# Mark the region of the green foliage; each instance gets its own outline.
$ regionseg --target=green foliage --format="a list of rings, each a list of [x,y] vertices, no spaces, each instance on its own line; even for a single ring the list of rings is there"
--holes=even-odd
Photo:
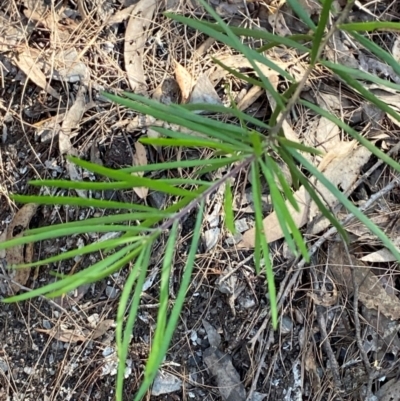
[[[230,232],[235,232],[231,181],[241,169],[249,169],[254,199],[256,237],[254,257],[258,273],[264,265],[271,310],[271,323],[274,328],[279,324],[274,276],[267,238],[269,233],[264,231],[261,198],[262,178],[268,183],[274,209],[289,247],[296,254],[308,260],[307,246],[288,209],[287,200],[297,211],[299,207],[292,190],[304,186],[321,211],[346,239],[346,233],[314,188],[309,177],[314,177],[326,187],[344,207],[368,227],[400,261],[400,253],[383,232],[361,212],[306,158],[304,154],[318,154],[318,150],[287,140],[281,128],[284,116],[296,102],[329,119],[394,169],[400,172],[400,165],[390,158],[341,120],[316,105],[299,98],[303,83],[299,82],[263,54],[264,50],[277,46],[285,46],[309,55],[310,69],[317,64],[321,64],[366,99],[399,121],[399,114],[365,88],[360,81],[374,82],[398,90],[400,86],[386,81],[370,74],[324,60],[322,55],[333,0],[325,0],[318,25],[313,23],[297,0],[286,0],[311,32],[306,35],[295,35],[285,38],[268,32],[228,26],[203,0],[203,6],[217,23],[212,23],[169,13],[168,17],[202,32],[246,56],[259,78],[243,74],[214,60],[235,76],[268,91],[276,102],[276,107],[268,123],[245,114],[233,106],[229,108],[215,105],[165,105],[132,93],[104,94],[109,100],[136,111],[184,128],[192,133],[177,132],[168,128],[154,127],[160,134],[160,138],[141,138],[142,143],[150,145],[210,149],[214,151],[214,157],[206,160],[189,160],[170,162],[113,170],[71,157],[70,162],[104,177],[104,181],[94,183],[56,180],[33,181],[31,185],[73,189],[99,190],[144,187],[174,196],[177,201],[163,211],[143,205],[76,197],[30,196],[14,196],[15,202],[48,205],[70,205],[118,210],[124,213],[53,226],[51,230],[44,228],[28,230],[23,237],[0,244],[0,249],[80,233],[121,232],[121,237],[96,243],[49,258],[16,267],[32,267],[57,262],[77,256],[100,251],[104,252],[104,259],[71,276],[60,276],[55,282],[29,292],[9,298],[5,302],[21,301],[38,296],[56,297],[87,283],[99,280],[130,264],[131,269],[119,301],[116,335],[119,363],[117,382],[117,400],[122,400],[122,393],[126,360],[153,244],[166,229],[170,231],[160,275],[160,298],[156,329],[142,384],[135,397],[135,401],[140,400],[149,388],[166,353],[180,315],[196,261],[205,199],[224,184],[225,225]],[[177,296],[171,309],[168,291],[168,284],[178,238],[178,226],[182,217],[197,210],[196,224]],[[369,22],[363,23],[339,24],[338,28],[346,31],[364,47],[386,62],[400,75],[400,67],[393,57],[358,32],[380,29],[399,29],[400,25],[394,23]],[[193,167],[193,176],[189,179],[154,179],[131,174]],[[274,70],[289,82],[289,87],[284,94],[279,94],[259,67],[260,63]],[[239,120],[240,124],[225,123],[193,113],[200,109],[232,116]],[[223,167],[228,171],[222,178],[214,182],[203,181],[202,176],[207,172],[213,172]],[[262,39],[265,43],[260,49],[251,49],[242,43],[240,36]],[[278,158],[286,163],[292,176],[293,185],[288,183],[277,163]]]

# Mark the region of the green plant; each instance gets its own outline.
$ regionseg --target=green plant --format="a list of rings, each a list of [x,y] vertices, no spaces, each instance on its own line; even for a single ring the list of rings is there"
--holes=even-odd
[[[391,55],[357,32],[375,29],[400,29],[400,24],[379,22],[345,24],[344,20],[352,2],[350,2],[334,26],[327,30],[327,24],[333,1],[325,0],[318,24],[313,23],[296,0],[289,0],[289,4],[310,30],[309,34],[285,38],[265,31],[230,27],[203,1],[204,8],[215,18],[216,24],[167,13],[168,17],[187,25],[214,38],[246,56],[257,74],[258,79],[226,67],[232,75],[268,91],[276,103],[276,108],[267,123],[240,112],[233,103],[230,108],[206,104],[167,106],[135,94],[125,93],[118,95],[104,94],[108,99],[141,113],[185,128],[200,135],[195,136],[160,127],[153,127],[162,136],[156,139],[142,138],[141,143],[159,146],[199,147],[215,150],[212,159],[169,162],[129,168],[116,171],[72,157],[71,161],[83,168],[108,178],[108,182],[84,182],[51,180],[30,182],[32,185],[73,189],[99,190],[144,187],[174,196],[178,200],[164,211],[141,205],[72,197],[58,198],[50,196],[13,196],[16,202],[55,205],[59,204],[124,210],[129,212],[54,226],[50,232],[47,228],[29,230],[23,237],[0,244],[0,249],[81,232],[121,232],[121,237],[93,244],[43,260],[16,267],[30,267],[57,262],[80,255],[102,250],[107,251],[105,259],[86,269],[38,289],[9,298],[5,302],[21,301],[40,295],[51,297],[59,296],[84,284],[100,280],[132,262],[133,266],[120,298],[117,317],[116,337],[119,360],[117,383],[117,399],[121,400],[126,357],[150,258],[151,248],[157,238],[166,230],[171,230],[161,271],[159,308],[156,329],[142,384],[134,400],[140,400],[151,384],[166,353],[182,308],[196,257],[205,198],[225,184],[225,224],[230,231],[234,232],[231,181],[242,169],[249,169],[254,197],[256,237],[254,256],[256,267],[265,266],[266,280],[271,306],[271,324],[276,329],[278,321],[275,284],[267,240],[268,233],[264,233],[261,200],[261,178],[265,178],[270,190],[272,202],[287,243],[294,253],[308,260],[307,245],[288,210],[286,199],[296,211],[300,208],[293,194],[293,189],[281,172],[276,160],[283,160],[290,170],[294,188],[303,185],[324,215],[345,239],[347,234],[312,185],[309,177],[314,177],[327,187],[342,205],[368,227],[400,261],[400,253],[383,232],[360,211],[306,158],[304,154],[318,154],[317,150],[286,139],[282,128],[283,122],[293,106],[298,103],[329,119],[394,169],[400,172],[400,165],[339,119],[316,105],[301,99],[300,94],[310,74],[317,64],[322,65],[366,99],[400,122],[400,115],[363,86],[360,81],[374,82],[399,90],[400,86],[361,71],[326,61],[323,57],[324,48],[335,30],[340,29],[347,32],[363,46],[400,73],[400,66]],[[182,217],[197,209],[196,224],[178,294],[173,307],[169,310],[168,283],[177,237],[177,226]],[[290,74],[265,57],[261,52],[276,46],[287,46],[309,56],[309,67],[301,82],[297,82]],[[192,179],[152,179],[131,174],[178,168],[197,168]],[[287,80],[288,88],[284,94],[278,93],[262,72],[258,63],[268,66]],[[235,125],[222,122],[193,113],[199,109],[231,115],[241,123]],[[217,182],[210,182],[200,179],[207,172],[215,171],[223,167],[229,171]],[[259,49],[251,49],[242,43],[240,36],[262,39],[268,44]]]

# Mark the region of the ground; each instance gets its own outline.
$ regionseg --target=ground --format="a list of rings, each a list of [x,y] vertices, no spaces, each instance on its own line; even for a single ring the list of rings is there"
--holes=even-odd
[[[138,144],[138,138],[152,134],[149,126],[161,123],[106,101],[100,91],[134,91],[167,104],[181,102],[195,96],[227,104],[232,95],[241,109],[255,117],[268,119],[274,108],[271,98],[216,66],[211,57],[217,57],[235,68],[252,73],[248,61],[225,46],[161,14],[166,9],[188,15],[209,18],[195,1],[76,1],[52,2],[13,0],[8,4],[0,4],[0,123],[3,129],[0,144],[0,233],[14,237],[26,229],[100,216],[105,211],[93,207],[43,206],[28,210],[28,220],[17,213],[23,206],[13,201],[11,194],[37,195],[45,192],[27,182],[32,179],[75,178],[64,157],[69,154],[115,169],[139,164],[210,156],[198,150],[155,149]],[[303,228],[310,250],[321,237],[309,264],[293,256],[272,225],[267,234],[278,239],[270,242],[280,309],[279,330],[270,329],[270,307],[263,270],[258,275],[251,247],[236,246],[221,224],[221,194],[217,193],[208,200],[202,238],[191,283],[178,326],[161,369],[159,384],[163,390],[168,386],[162,378],[169,377],[179,382],[175,391],[148,392],[147,400],[218,400],[243,401],[248,394],[253,400],[332,400],[385,399],[384,384],[398,375],[399,336],[398,263],[386,256],[374,257],[383,245],[362,226],[349,218],[346,228],[351,240],[347,249],[335,235],[325,235],[328,225],[318,230],[310,223]],[[0,400],[114,400],[116,362],[115,322],[119,296],[132,266],[128,265],[111,276],[54,299],[36,298],[18,303],[0,303]],[[354,149],[344,132],[298,104],[288,119],[285,135],[296,135],[302,142],[335,153],[335,165],[325,169],[357,206],[367,204],[376,194],[380,201],[369,205],[368,214],[398,246],[400,192],[393,183],[396,173],[361,148]],[[397,160],[398,124],[320,68],[310,75],[302,96],[338,113],[343,120]],[[168,236],[167,232],[155,244],[128,355],[124,400],[132,399],[142,379],[157,319],[159,272]],[[284,2],[211,1],[211,5],[234,25],[255,26],[283,35],[308,33]],[[28,276],[13,276],[6,267],[12,256],[2,251],[0,295],[30,291],[55,280],[54,272],[69,275],[90,266],[104,257],[99,252],[30,270]],[[36,243],[33,247],[18,248],[13,257],[23,261],[36,261],[97,241],[102,234],[78,234]],[[361,65],[363,69],[398,84],[398,75],[385,64],[377,62],[369,53],[352,47],[351,38],[335,37],[336,56],[343,65]],[[247,170],[236,176],[234,200],[235,219],[244,225],[243,239],[255,221]],[[176,295],[195,221],[194,212],[182,220],[169,289],[172,299]],[[397,22],[399,18],[398,4],[383,1],[353,6],[348,16],[351,21],[382,19]],[[161,209],[173,201],[155,192],[103,191],[97,198],[147,204]],[[301,78],[308,64],[296,52],[277,48],[268,55],[297,78]],[[395,54],[395,34],[375,35],[375,43]],[[317,22],[319,8],[312,0],[302,2],[310,17]],[[269,78],[281,94],[288,86],[281,76],[270,74]],[[272,214],[268,188],[262,190],[266,216]],[[387,103],[395,105],[398,94],[375,92]],[[184,78],[202,83],[185,94]],[[89,172],[80,172],[80,179],[94,181],[102,178]],[[226,396],[223,383],[237,385],[237,393]],[[53,194],[67,196],[68,190],[53,189]],[[217,231],[211,222],[213,216],[219,219]],[[339,209],[338,216],[345,221],[347,214]],[[349,176],[350,185],[339,180]],[[249,40],[250,47],[259,44]]]

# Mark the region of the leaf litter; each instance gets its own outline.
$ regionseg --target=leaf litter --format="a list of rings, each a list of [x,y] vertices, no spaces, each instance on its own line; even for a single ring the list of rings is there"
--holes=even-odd
[[[11,47],[18,52],[29,50],[30,60],[25,61],[26,66],[17,68],[27,71],[35,61],[40,72],[32,73],[27,82],[22,74],[15,82],[24,83],[30,92],[24,99],[34,99],[38,92],[44,99],[49,84],[61,100],[50,101],[33,117],[19,117],[23,126],[34,129],[43,126],[53,133],[39,146],[35,142],[33,147],[45,166],[58,164],[52,172],[59,177],[69,176],[73,179],[83,180],[83,171],[73,171],[58,158],[59,153],[74,154],[85,157],[95,151],[100,164],[104,161],[104,150],[110,137],[123,137],[134,156],[133,165],[144,165],[153,161],[154,157],[167,156],[163,149],[145,149],[137,140],[138,135],[156,135],[148,128],[152,125],[164,126],[178,131],[180,128],[112,106],[102,100],[97,91],[111,89],[129,89],[148,95],[165,103],[206,102],[214,104],[227,104],[234,98],[240,109],[258,116],[268,116],[269,108],[274,108],[273,99],[258,88],[240,83],[224,70],[212,64],[210,56],[214,56],[225,63],[244,72],[253,71],[248,61],[217,46],[215,41],[195,35],[163,20],[157,9],[160,5],[142,0],[133,5],[129,2],[79,2],[80,10],[69,3],[64,9],[43,7],[44,2],[31,2],[24,4],[22,18],[29,16],[31,22],[20,30],[21,23],[10,24],[6,42],[0,43],[0,51],[7,55]],[[272,345],[266,336],[262,341],[269,350],[264,354],[256,346],[254,354],[246,355],[246,345],[259,329],[268,311],[268,303],[265,298],[264,279],[254,275],[252,259],[240,265],[242,257],[229,259],[220,242],[223,232],[222,220],[216,210],[216,225],[206,229],[218,229],[219,234],[211,237],[213,245],[202,257],[205,263],[200,268],[201,273],[192,280],[197,292],[189,293],[191,315],[183,315],[186,327],[179,332],[178,337],[186,340],[190,347],[187,354],[177,352],[167,357],[161,371],[183,379],[186,387],[175,390],[178,398],[183,390],[193,399],[222,396],[227,381],[240,389],[234,394],[246,395],[254,379],[256,388],[266,390],[258,396],[287,400],[301,389],[303,398],[322,393],[326,387],[326,380],[332,383],[330,375],[331,369],[326,357],[324,344],[336,336],[343,345],[332,345],[339,358],[342,376],[362,387],[349,372],[346,364],[359,366],[357,349],[346,340],[350,330],[353,335],[352,320],[346,320],[344,310],[351,312],[351,296],[345,299],[344,294],[352,294],[351,277],[341,284],[339,280],[328,280],[317,290],[310,288],[308,269],[302,269],[301,281],[294,288],[292,298],[286,302],[285,322]],[[364,348],[373,352],[379,352],[379,361],[386,359],[386,350],[396,350],[396,321],[391,318],[397,316],[395,266],[387,254],[382,260],[376,255],[384,249],[376,238],[354,225],[346,227],[358,247],[352,265],[361,267],[356,280],[364,279],[366,270],[371,269],[367,284],[384,290],[372,294],[384,298],[383,309],[389,316],[385,319],[381,306],[366,297],[366,290],[359,281],[362,318],[374,329],[366,332],[375,338],[369,342],[367,338],[363,340]],[[296,109],[297,116],[292,116],[284,122],[284,132],[289,139],[318,146],[327,154],[322,158],[310,159],[326,173],[332,174],[339,188],[343,191],[362,176],[369,156],[351,145],[348,139],[329,120],[312,115],[302,115],[302,109]],[[115,374],[115,364],[106,362],[108,355],[115,362],[115,345],[112,326],[99,327],[99,336],[89,333],[97,330],[93,327],[86,333],[86,323],[80,320],[87,308],[96,308],[101,314],[112,311],[107,296],[99,291],[98,303],[91,303],[92,295],[97,296],[98,287],[86,289],[75,304],[61,303],[80,324],[53,325],[57,330],[43,326],[44,334],[53,335],[66,345],[74,339],[73,345],[86,355],[92,351],[97,355],[103,355],[104,361],[96,360],[96,371],[107,372],[101,376],[109,390],[113,381],[106,381],[109,375]],[[242,2],[228,2],[213,0],[212,4],[240,23],[243,13],[249,12],[248,24],[254,24],[256,14],[265,29],[271,30],[270,22],[279,22],[274,27],[283,35],[288,28],[292,33],[305,32],[286,5],[277,6],[246,2],[247,11]],[[319,90],[313,83],[320,81],[336,90],[337,86],[320,76],[315,76],[307,86],[308,93],[302,93],[305,97],[311,94],[312,100],[327,110],[346,119],[348,113],[358,114],[356,107],[363,109],[364,115],[375,116],[374,108],[364,104],[359,105],[357,97],[353,93],[345,97]],[[341,62],[396,81],[396,77],[390,69],[353,47],[353,43],[339,35],[333,37],[331,51],[326,55]],[[146,339],[152,329],[151,323],[154,318],[151,299],[155,299],[154,286],[142,290],[145,294],[139,313],[138,327],[131,345],[131,355],[134,361],[130,368],[139,377],[142,373],[140,366],[146,358]],[[394,132],[390,130],[390,117],[379,115],[365,120],[375,124],[372,131],[363,120],[353,124],[367,137],[379,142],[384,138],[387,149],[392,145]],[[296,79],[301,79],[305,70],[303,61],[277,48],[267,56],[277,58],[276,63],[292,73],[296,70]],[[381,218],[381,227],[394,240],[398,236],[382,218],[382,213],[390,214],[390,221],[397,212],[393,199],[386,199],[369,210],[376,222]],[[198,311],[218,329],[220,340],[209,343],[221,352],[204,355],[205,349],[210,348],[202,343],[203,327],[194,326],[200,321]],[[244,199],[233,199],[242,227],[252,226],[252,201],[244,188]],[[90,212],[65,208],[50,211],[41,207],[39,217],[58,221],[57,216],[68,219],[85,218]],[[278,282],[292,271],[285,268],[291,263],[280,256],[280,241],[270,245],[274,253],[274,264]],[[304,207],[299,223],[306,229],[310,229],[314,212],[312,202],[299,192],[296,196]],[[232,295],[209,292],[219,278],[231,273],[235,283]],[[322,344],[317,338],[321,333],[315,319],[316,310],[324,309],[330,332]],[[397,108],[397,93],[378,87],[369,87],[383,100]],[[169,6],[190,16],[196,8],[195,0],[186,3],[171,1]],[[42,244],[41,252],[62,252],[74,246],[62,242]],[[283,79],[262,65],[262,71],[276,87],[281,89]],[[320,4],[306,0],[303,6],[310,16],[318,16]],[[48,170],[41,170],[36,160],[27,158],[27,165],[39,169],[39,177],[47,177]],[[263,190],[264,213],[269,214],[271,208],[268,190]],[[49,46],[42,46],[37,38],[38,26],[49,39]],[[11,161],[6,167],[17,176],[26,154],[14,166]],[[376,192],[376,183],[367,180],[364,185],[368,194]],[[191,73],[180,82],[177,63]],[[251,296],[253,301],[248,309],[243,306],[243,294]],[[131,190],[127,195],[146,200],[151,197]],[[347,165],[356,169],[346,177],[339,177]],[[274,234],[275,226],[269,225],[267,233],[281,239],[281,233]],[[312,232],[314,238],[319,238],[326,224]],[[107,395],[93,392],[84,396],[102,399]],[[25,249],[26,261],[36,257],[32,250]],[[302,354],[296,354],[297,338],[302,340]],[[71,266],[59,266],[61,273],[69,274]],[[116,289],[124,284],[124,274],[120,280],[116,276]],[[36,343],[41,342],[34,335],[39,335],[32,326],[31,335]],[[43,303],[39,310],[57,318],[56,312],[43,310]],[[58,388],[60,399],[68,399],[68,395]],[[65,358],[65,362],[79,365],[78,360]],[[347,159],[340,153],[341,147],[348,150]],[[281,357],[294,367],[280,365]],[[86,377],[77,366],[76,377]],[[260,365],[260,380],[256,380],[256,368]],[[37,279],[46,279],[45,272],[40,271]],[[346,336],[338,329],[347,324]],[[187,151],[193,159],[200,156],[196,153]],[[389,273],[377,274],[384,266]],[[279,383],[273,388],[260,384]],[[54,138],[59,144],[59,148],[52,146]],[[111,13],[104,10],[107,4],[111,6]],[[365,198],[354,198],[361,205]],[[227,96],[223,89],[228,87],[231,93]],[[209,341],[211,335],[203,322]],[[217,388],[208,391],[209,386],[217,384]],[[95,389],[98,374],[93,376]],[[12,62],[15,55],[10,53],[8,57]],[[75,387],[79,393],[80,378]],[[57,137],[62,129],[64,138]],[[297,368],[305,372],[298,376]],[[337,215],[346,216],[341,209]],[[321,261],[318,254],[315,266]],[[94,337],[102,339],[98,341],[91,342]],[[10,85],[9,78],[5,75],[6,83]],[[154,253],[155,269],[158,262]],[[3,160],[10,155],[2,153]],[[209,367],[209,376],[203,371]],[[91,241],[91,237],[85,237],[84,241]],[[392,54],[397,57],[394,45]],[[307,127],[309,138],[304,136]],[[238,188],[244,183],[235,182]],[[333,171],[343,165],[343,170]],[[52,121],[46,128],[45,121]],[[17,360],[14,353],[10,360]],[[129,50],[136,52],[131,57]],[[187,156],[182,151],[179,157]],[[197,335],[188,335],[187,330]],[[55,271],[55,265],[48,268]],[[240,296],[233,296],[240,290]],[[183,169],[179,174],[187,173]],[[107,283],[107,288],[114,283]]]

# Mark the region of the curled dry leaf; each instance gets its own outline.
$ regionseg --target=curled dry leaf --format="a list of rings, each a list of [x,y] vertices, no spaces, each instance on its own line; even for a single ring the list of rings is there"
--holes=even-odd
[[[135,166],[143,166],[147,165],[147,154],[146,149],[142,143],[136,141],[135,146],[135,153],[133,157],[133,161]],[[148,194],[148,188],[142,187],[135,187],[133,188],[136,194],[142,199],[146,198]],[[143,172],[139,173],[135,173],[132,175],[138,175],[143,176]]]
[[[125,64],[125,68],[128,75],[128,80],[132,90],[137,93],[146,94],[146,87],[145,76],[143,66],[143,53],[148,35],[147,31],[152,19],[156,6],[156,0],[140,0],[135,7],[128,22],[125,34],[124,56]]]
[[[186,103],[188,100],[190,96],[192,90],[193,84],[193,80],[192,76],[187,69],[180,64],[175,60],[174,59],[175,67],[175,76],[181,92],[182,102],[182,103]]]
[[[37,204],[26,204],[17,212],[7,229],[6,240],[9,240],[21,237],[26,229],[27,229],[32,218],[36,212],[37,208]],[[33,243],[29,246],[19,245],[6,250],[6,260],[8,268],[24,263],[28,263],[32,261],[33,251]],[[30,268],[24,269],[16,269],[10,272],[10,277],[16,282],[22,285],[25,285],[30,275]],[[11,294],[18,291],[21,288],[16,284],[11,284]]]

